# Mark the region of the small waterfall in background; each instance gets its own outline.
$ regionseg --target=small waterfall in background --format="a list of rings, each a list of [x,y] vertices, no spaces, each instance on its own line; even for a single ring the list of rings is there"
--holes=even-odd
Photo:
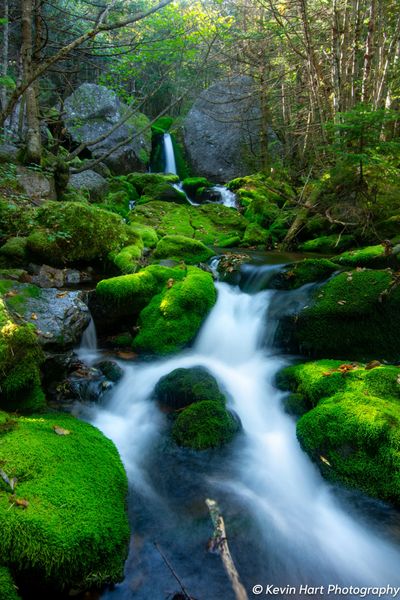
[[[237,208],[236,195],[224,186],[222,185],[216,185],[210,188],[220,194],[221,198],[219,203],[227,207]]]
[[[123,600],[132,598],[132,588],[136,600],[164,600],[174,586],[153,545],[154,539],[164,548],[193,596],[201,600],[234,600],[219,561],[205,552],[204,546],[212,528],[204,504],[205,497],[215,498],[220,504],[226,518],[228,535],[241,577],[248,590],[256,583],[280,585],[400,585],[400,550],[387,536],[383,523],[368,512],[369,503],[374,503],[374,510],[386,514],[378,502],[364,499],[357,491],[346,492],[348,496],[342,497],[326,482],[301,448],[296,438],[296,422],[284,412],[282,401],[284,394],[274,387],[274,376],[288,361],[277,355],[270,342],[276,323],[268,314],[275,294],[272,290],[258,291],[257,274],[253,272],[252,294],[224,283],[217,283],[218,299],[192,348],[172,357],[124,365],[125,377],[115,389],[111,400],[106,406],[93,408],[91,421],[116,443],[126,467],[130,483],[133,539],[124,582],[104,594],[103,598]],[[177,368],[188,368],[202,365],[212,373],[226,393],[229,404],[241,418],[243,432],[231,446],[214,452],[193,453],[168,445],[163,439],[167,420],[152,398],[154,387],[160,378]],[[294,301],[303,294],[301,289],[285,293]],[[262,282],[266,276],[262,267],[258,272]]]
[[[77,352],[78,357],[83,361],[89,364],[95,360],[98,356],[97,334],[95,324],[92,317],[88,326],[83,333],[80,346]]]
[[[164,153],[165,161],[164,172],[167,173],[176,175],[177,171],[175,158],[173,145],[171,136],[169,133],[165,133],[163,137]]]

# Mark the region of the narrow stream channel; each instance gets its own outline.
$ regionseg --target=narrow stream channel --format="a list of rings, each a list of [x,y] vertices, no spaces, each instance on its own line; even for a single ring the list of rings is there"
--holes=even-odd
[[[400,586],[400,523],[398,513],[386,505],[364,497],[360,494],[329,485],[301,449],[296,439],[295,422],[282,408],[282,393],[274,389],[274,376],[289,359],[277,354],[272,345],[275,324],[268,310],[272,302],[283,298],[295,302],[305,290],[287,292],[258,291],[257,281],[265,275],[265,267],[252,267],[252,293],[224,283],[217,283],[218,300],[202,329],[193,348],[171,358],[131,364],[122,363],[125,374],[106,406],[94,408],[88,419],[116,443],[126,467],[130,484],[129,508],[132,527],[131,545],[124,582],[103,594],[104,599],[166,600],[180,590],[155,547],[155,541],[166,555],[191,595],[198,600],[230,600],[234,597],[218,556],[207,552],[206,547],[212,528],[204,501],[208,496],[218,501],[225,518],[231,550],[249,597],[255,598],[251,590],[257,583],[265,589],[267,585],[295,586],[295,590],[278,597],[301,597],[300,586]],[[177,367],[205,366],[216,378],[242,422],[243,431],[231,445],[220,450],[196,453],[176,447],[167,437],[168,420],[151,397],[157,381]],[[361,597],[337,591],[330,594],[330,598]],[[314,599],[328,594],[316,591]],[[380,597],[394,597],[390,591]]]

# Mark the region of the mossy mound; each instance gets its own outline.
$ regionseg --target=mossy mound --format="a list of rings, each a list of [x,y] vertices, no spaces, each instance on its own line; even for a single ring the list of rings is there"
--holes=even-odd
[[[172,184],[179,182],[179,178],[177,175],[157,173],[132,173],[127,176],[127,180],[134,188],[139,197],[146,196],[155,199],[165,199],[159,197],[158,194],[165,192],[167,196],[170,189],[174,190]]]
[[[15,584],[11,574],[8,568],[0,566],[0,600],[20,600],[20,597],[17,592],[17,588]]]
[[[197,264],[201,262],[205,262],[215,254],[201,242],[197,240],[178,235],[166,235],[158,243],[155,251],[153,257],[157,259],[161,259],[166,258],[176,260],[184,260],[186,264]]]
[[[40,367],[44,359],[43,354],[38,342],[33,324],[19,325],[12,318],[3,299],[0,298],[0,407],[7,410],[16,410],[22,412],[33,412],[42,409],[45,404],[45,398],[41,388]]]
[[[202,177],[191,177],[183,180],[182,186],[184,190],[192,199],[196,199],[196,192],[201,188],[205,188],[213,186],[206,178]]]
[[[139,195],[132,183],[128,180],[127,176],[122,175],[108,179],[109,191],[100,205],[126,218],[130,210],[130,203],[135,202],[139,199]]]
[[[302,353],[316,357],[328,356],[356,360],[384,359],[390,361],[398,360],[400,356],[399,338],[400,334],[400,287],[391,271],[360,270],[338,274],[321,287],[315,290],[313,302],[292,319],[292,325],[296,349]]]
[[[115,277],[103,280],[98,283],[96,289],[96,295],[97,301],[103,305],[105,310],[121,317],[137,316],[142,309],[149,303],[153,296],[159,293],[168,280],[176,281],[184,278],[186,274],[186,268],[171,268],[158,265],[151,265],[134,274]]]
[[[171,276],[160,293],[153,297],[148,305],[141,311],[139,319],[139,332],[134,341],[134,348],[141,351],[161,355],[169,354],[178,351],[187,345],[193,340],[205,318],[216,301],[216,293],[211,275],[195,267],[188,267],[184,276],[176,280]],[[169,271],[180,271],[174,268]]]
[[[139,268],[139,262],[143,252],[144,248],[143,242],[138,233],[137,238],[134,244],[125,247],[118,252],[113,252],[109,254],[109,258],[122,274],[126,274],[135,273]]]
[[[334,234],[332,235],[327,235],[308,240],[299,245],[298,248],[301,252],[310,252],[326,254],[332,254],[346,250],[356,243],[352,235],[338,235]]]
[[[76,202],[49,202],[38,210],[37,221],[40,228],[28,237],[27,247],[30,253],[37,259],[56,266],[80,262],[88,262],[105,258],[109,253],[123,247],[130,241],[129,230],[119,216],[92,205]]]
[[[174,423],[172,434],[177,444],[183,446],[197,450],[202,450],[219,447],[231,441],[240,428],[239,422],[221,403],[213,401],[205,400],[190,405],[181,412]]]
[[[138,234],[141,238],[143,242],[144,248],[155,248],[158,242],[158,237],[156,232],[154,228],[145,225],[135,224],[131,224],[130,228],[133,232]]]
[[[352,250],[343,253],[333,259],[338,265],[352,267],[383,268],[390,267],[395,269],[400,267],[400,245],[387,249],[383,243],[378,245],[365,247],[360,249]]]
[[[264,246],[267,244],[269,237],[268,231],[256,223],[249,223],[245,231],[242,242],[242,246]]]
[[[25,264],[27,257],[27,237],[10,237],[7,241],[0,249],[0,256],[5,258],[10,264],[15,265]]]
[[[40,579],[54,589],[99,586],[121,580],[123,573],[123,564],[126,557],[129,530],[125,507],[127,480],[118,452],[111,441],[95,428],[66,414],[46,414],[41,416],[20,417],[12,430],[0,435],[0,452],[2,459],[2,467],[9,477],[18,478],[14,495],[4,482],[0,482],[0,521],[2,534],[0,542],[0,559],[3,564],[12,566],[19,575],[29,574],[34,579]],[[25,502],[25,506],[18,504],[18,500]]]
[[[178,368],[160,379],[155,388],[154,395],[157,401],[164,407],[171,410],[178,410],[196,402],[207,400],[225,403],[225,397],[221,392],[215,378],[203,367],[198,367],[186,368]]]
[[[276,289],[296,289],[306,284],[325,280],[331,276],[334,272],[338,270],[338,266],[333,262],[327,259],[305,259],[297,263],[291,264],[278,273],[270,280],[269,287]]]
[[[174,118],[166,115],[161,117],[160,117],[152,124],[151,129],[153,134],[162,134],[167,133],[170,129],[174,121]]]
[[[298,437],[303,447],[315,460],[326,477],[360,489],[373,496],[400,504],[400,456],[398,451],[400,440],[400,369],[396,367],[380,366],[371,370],[360,365],[343,365],[339,361],[325,360],[313,363],[301,364],[284,370],[280,376],[280,384],[298,392],[312,409],[301,417],[297,426]]]
[[[247,220],[236,211],[223,205],[209,204],[195,208],[189,204],[183,205],[154,201],[136,208],[130,215],[130,222],[135,227],[144,225],[149,226],[156,230],[159,236],[172,235],[181,235],[198,240],[207,245],[212,245],[220,247],[230,246],[234,240],[241,240],[247,225]]]

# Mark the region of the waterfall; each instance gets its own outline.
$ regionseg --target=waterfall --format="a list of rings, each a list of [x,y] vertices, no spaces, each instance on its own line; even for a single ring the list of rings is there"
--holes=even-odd
[[[176,175],[177,171],[175,158],[173,145],[171,136],[169,133],[165,133],[163,137],[163,142],[165,162],[164,172]]]
[[[220,203],[228,207],[237,208],[237,206],[236,195],[223,185],[216,185],[211,188],[211,189],[219,193],[221,198],[221,199]]]
[[[125,367],[126,374],[107,407],[96,407],[90,420],[117,444],[126,467],[132,490],[132,510],[136,509],[133,531],[139,530],[138,544],[127,564],[125,581],[103,597],[113,599],[130,598],[131,583],[147,571],[152,575],[142,580],[135,591],[136,600],[162,600],[165,596],[167,575],[151,543],[156,539],[167,549],[173,563],[191,594],[200,600],[231,600],[233,596],[220,564],[204,554],[205,540],[211,529],[204,506],[206,495],[218,499],[224,512],[235,558],[250,598],[253,585],[330,585],[377,586],[400,585],[400,549],[378,527],[367,508],[361,511],[350,500],[358,497],[358,506],[363,505],[359,493],[347,491],[345,497],[326,482],[297,443],[295,422],[282,409],[283,393],[276,390],[273,383],[276,372],[288,361],[263,346],[263,340],[272,338],[268,310],[275,292],[265,291],[250,294],[223,283],[217,283],[218,300],[205,323],[193,348],[174,357]],[[206,367],[216,378],[242,422],[243,432],[230,447],[211,453],[195,453],[168,447],[162,437],[167,421],[150,396],[159,378],[179,367],[186,368],[199,365]],[[376,511],[385,512],[384,506],[371,500]],[[329,594],[333,598],[341,598],[339,592]],[[286,294],[297,295],[297,290]]]
[[[80,346],[77,352],[79,358],[85,362],[89,364],[98,357],[97,335],[94,321],[92,317],[91,318],[89,324],[83,333]]]

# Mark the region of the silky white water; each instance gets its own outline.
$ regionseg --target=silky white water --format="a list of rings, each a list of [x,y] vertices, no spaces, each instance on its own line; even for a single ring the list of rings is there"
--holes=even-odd
[[[116,443],[125,464],[134,493],[141,497],[159,513],[169,510],[168,503],[146,471],[145,456],[152,449],[159,432],[165,425],[165,417],[150,398],[157,381],[176,368],[203,365],[214,375],[228,396],[231,408],[239,415],[243,426],[243,437],[232,445],[231,467],[225,476],[208,477],[207,485],[212,487],[214,496],[227,503],[230,497],[253,524],[257,533],[257,547],[265,564],[264,581],[246,581],[246,573],[241,573],[252,598],[251,588],[253,584],[299,585],[305,582],[316,586],[334,584],[360,586],[400,585],[400,552],[398,547],[363,521],[334,491],[321,477],[318,471],[301,449],[296,438],[295,421],[282,410],[282,394],[273,387],[274,375],[286,362],[261,346],[266,332],[274,324],[267,321],[267,309],[274,292],[266,291],[251,295],[222,283],[217,283],[218,300],[202,329],[193,349],[173,358],[125,366],[125,377],[115,390],[114,396],[107,408],[96,408],[91,421]],[[249,562],[247,532],[243,531],[239,552]],[[220,599],[210,591],[207,597],[198,600]],[[228,581],[226,598],[231,598]],[[198,539],[199,546],[204,545],[204,539]]]
[[[164,152],[165,160],[164,172],[170,174],[176,175],[177,171],[175,158],[173,145],[171,135],[166,132],[163,137]]]

